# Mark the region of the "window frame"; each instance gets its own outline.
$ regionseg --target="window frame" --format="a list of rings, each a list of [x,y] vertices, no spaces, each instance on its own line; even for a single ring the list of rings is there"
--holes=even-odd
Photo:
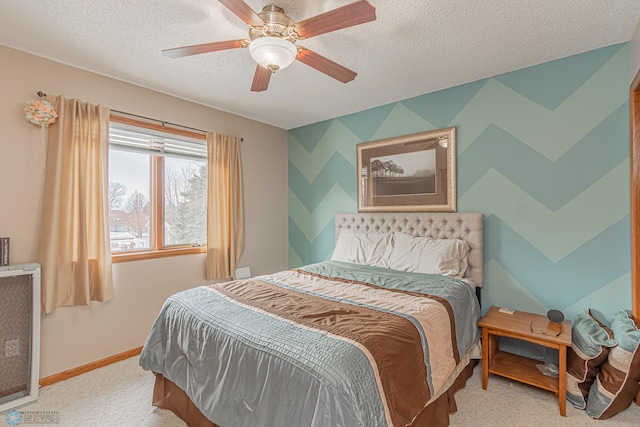
[[[151,249],[130,251],[120,251],[116,253],[111,252],[112,263],[116,263],[193,254],[206,253],[206,245],[197,246],[191,245],[173,245],[169,247],[163,247],[164,209],[164,156],[150,155],[151,160],[150,195],[151,213],[150,211],[151,226],[149,230]],[[206,135],[135,119],[112,114],[110,116],[110,122],[133,126],[201,140],[206,142]],[[158,192],[163,197],[157,197]]]

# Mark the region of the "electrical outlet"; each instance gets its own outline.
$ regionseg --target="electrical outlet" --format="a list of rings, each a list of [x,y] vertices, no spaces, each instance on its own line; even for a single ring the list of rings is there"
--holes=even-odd
[[[252,277],[251,276],[250,267],[246,266],[248,267],[240,267],[236,268],[234,279],[238,280],[239,279],[243,279]]]
[[[14,339],[16,340],[9,340],[5,342],[5,357],[12,357],[19,356],[20,354],[20,343],[19,339]]]

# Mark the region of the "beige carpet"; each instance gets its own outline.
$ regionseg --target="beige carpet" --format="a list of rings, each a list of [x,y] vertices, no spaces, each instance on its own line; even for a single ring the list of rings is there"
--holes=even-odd
[[[152,374],[141,369],[135,357],[41,389],[38,402],[18,409],[27,412],[56,412],[60,422],[56,425],[86,427],[160,427],[185,426],[169,411],[155,408],[150,404],[154,379]],[[566,419],[559,416],[556,396],[551,393],[494,376],[490,376],[488,391],[481,390],[481,366],[477,366],[466,387],[457,393],[458,411],[451,415],[451,426],[604,426],[640,426],[640,407],[634,404],[629,408],[611,419],[602,421],[592,420],[584,412],[568,405]],[[4,412],[0,417],[0,426],[7,426]]]

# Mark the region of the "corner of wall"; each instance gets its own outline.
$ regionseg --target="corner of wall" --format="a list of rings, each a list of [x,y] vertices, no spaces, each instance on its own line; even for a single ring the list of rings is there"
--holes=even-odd
[[[637,24],[630,43],[630,56],[629,60],[630,64],[630,83],[632,83],[634,79],[640,70],[640,20]]]

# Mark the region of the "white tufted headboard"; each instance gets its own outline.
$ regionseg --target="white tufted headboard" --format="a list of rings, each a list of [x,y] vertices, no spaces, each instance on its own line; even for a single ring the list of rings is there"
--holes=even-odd
[[[460,239],[466,241],[471,248],[468,258],[469,267],[464,278],[471,278],[477,287],[483,287],[483,218],[481,213],[426,213],[340,213],[335,215],[335,233],[336,239],[341,229],[348,229],[362,231],[392,232],[396,231],[406,233],[414,236],[429,237],[440,239]]]

